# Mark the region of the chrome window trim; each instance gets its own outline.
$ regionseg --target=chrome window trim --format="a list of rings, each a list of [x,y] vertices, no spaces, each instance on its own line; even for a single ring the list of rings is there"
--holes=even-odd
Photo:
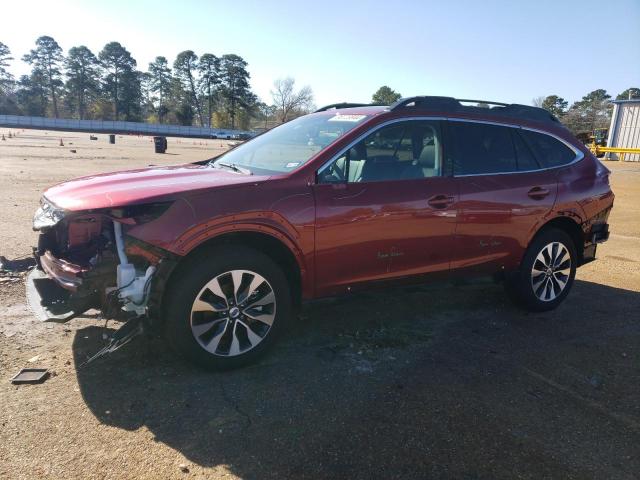
[[[514,128],[521,128],[521,126],[516,124],[508,123],[502,123],[494,121],[474,119],[467,119],[455,117],[456,118],[446,118],[447,121],[455,122],[478,123]]]
[[[563,165],[529,170],[506,172],[480,173],[476,174],[451,175],[454,178],[458,178],[480,176],[522,174],[540,172],[563,168],[575,164],[584,159],[585,156],[583,152],[570,143],[554,134],[540,129],[508,123],[502,123],[493,121],[473,119],[464,119],[455,117],[427,116],[414,116],[389,120],[378,125],[374,128],[362,134],[333,156],[316,171],[316,178],[336,160],[356,144],[375,132],[384,127],[392,124],[407,121],[425,120],[440,121],[449,121],[475,123],[479,123],[531,131],[549,136],[561,142],[576,154],[575,160]]]
[[[319,168],[316,170],[316,184],[318,178],[323,172],[327,168],[355,145],[380,129],[392,124],[409,121],[422,121],[426,120],[437,121],[442,121],[447,119],[443,117],[415,116],[416,117],[408,117],[393,119],[382,123],[362,134],[332,157]],[[424,177],[427,178],[436,178],[434,177]],[[438,177],[442,176],[441,173]],[[344,183],[349,183],[348,181]]]

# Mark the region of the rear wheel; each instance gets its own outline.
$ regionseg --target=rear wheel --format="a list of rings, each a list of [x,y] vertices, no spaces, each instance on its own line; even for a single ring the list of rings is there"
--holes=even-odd
[[[167,339],[179,353],[198,365],[210,369],[225,369],[238,367],[254,361],[269,349],[291,315],[292,305],[289,287],[285,276],[279,266],[262,253],[243,247],[223,247],[213,252],[207,252],[192,259],[177,272],[177,276],[170,284],[171,291],[166,293],[165,328]]]
[[[562,230],[550,228],[537,235],[528,247],[519,271],[507,279],[505,286],[510,297],[518,304],[529,310],[536,311],[547,311],[555,308],[566,298],[572,286],[575,276],[577,261],[576,248],[570,236]]]

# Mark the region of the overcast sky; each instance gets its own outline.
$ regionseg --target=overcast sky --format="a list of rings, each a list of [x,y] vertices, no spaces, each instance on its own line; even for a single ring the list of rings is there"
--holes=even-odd
[[[18,60],[31,49],[39,35],[51,35],[66,52],[71,46],[86,45],[97,54],[108,41],[118,41],[130,51],[143,71],[157,54],[165,56],[172,62],[178,52],[186,49],[218,55],[236,53],[248,61],[252,88],[266,102],[271,103],[270,91],[274,78],[293,76],[298,86],[311,85],[317,105],[346,101],[368,102],[376,89],[385,83],[406,96],[428,94],[531,104],[532,98],[555,93],[572,102],[595,88],[604,88],[614,96],[630,86],[640,87],[640,0],[552,0],[413,1],[401,0],[353,1],[348,0],[292,1],[200,1],[54,0],[42,1],[14,0],[2,3],[0,11],[0,41],[8,45],[16,59],[11,69],[16,76],[29,72],[29,66]]]

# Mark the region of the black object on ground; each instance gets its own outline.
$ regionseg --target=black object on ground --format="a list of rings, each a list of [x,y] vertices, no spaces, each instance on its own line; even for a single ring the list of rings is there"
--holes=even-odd
[[[116,136],[115,134],[109,134],[109,143],[111,144],[115,144],[115,140]]]
[[[154,136],[153,139],[154,139],[155,153],[165,153],[167,149],[167,141],[166,137],[162,136]]]
[[[14,384],[35,384],[42,383],[48,378],[49,374],[48,369],[36,368],[24,368],[10,380]]]

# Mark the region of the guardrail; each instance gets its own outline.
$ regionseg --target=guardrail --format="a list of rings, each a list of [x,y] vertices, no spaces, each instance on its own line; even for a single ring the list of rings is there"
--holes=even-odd
[[[640,148],[628,148],[608,147],[604,147],[594,144],[589,144],[588,147],[593,154],[597,156],[601,154],[613,153],[619,156],[619,161],[625,161],[625,154],[632,154],[640,155]],[[629,160],[632,161],[640,161],[638,160]]]
[[[128,134],[196,138],[208,138],[231,139],[240,135],[250,135],[250,132],[240,130],[220,129],[201,127],[155,124],[137,122],[65,119],[56,119],[41,117],[20,116],[12,115],[0,115],[0,127],[36,129],[66,131],[76,131],[92,133]]]

